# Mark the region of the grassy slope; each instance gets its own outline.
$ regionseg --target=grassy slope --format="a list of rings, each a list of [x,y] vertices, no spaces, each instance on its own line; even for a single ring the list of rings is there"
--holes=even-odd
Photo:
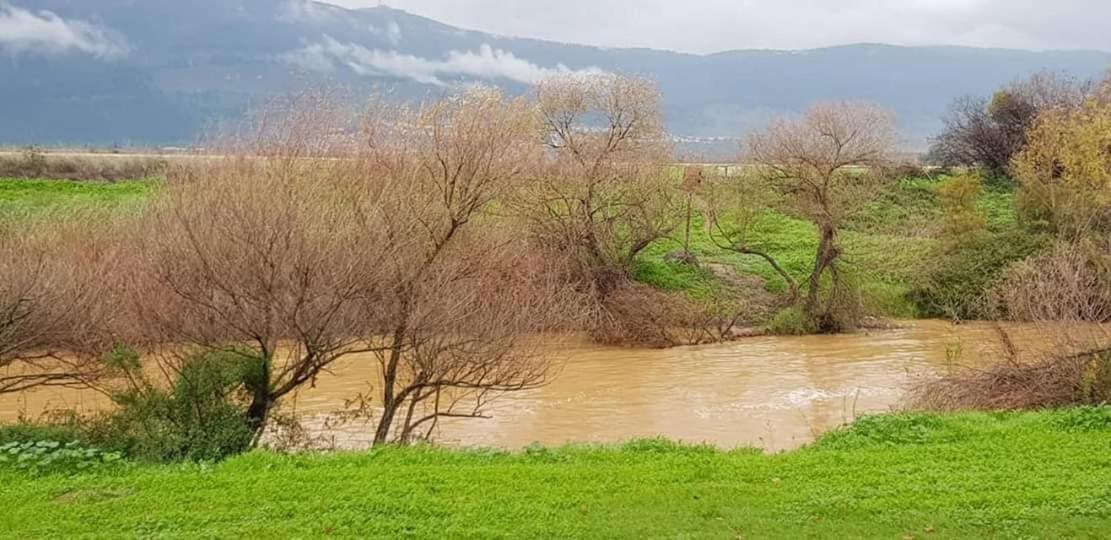
[[[78,476],[30,477],[0,469],[0,530],[13,537],[151,535],[181,537],[315,537],[324,535],[441,538],[445,537],[763,538],[831,538],[1106,537],[1111,520],[1111,409],[1046,413],[885,416],[865,419],[849,430],[829,435],[814,447],[775,456],[684,447],[660,441],[642,441],[619,448],[536,449],[518,454],[420,449],[381,449],[366,453],[288,456],[256,452],[215,466],[139,466]]]
[[[870,303],[879,315],[902,318],[916,317],[916,310],[906,297],[917,262],[923,258],[934,244],[933,236],[938,229],[942,212],[933,188],[941,179],[932,180],[908,178],[864,208],[846,224],[842,232],[845,268],[857,278]],[[771,211],[758,224],[753,243],[763,247],[803,284],[812,268],[817,244],[817,229],[809,222]],[[638,263],[637,279],[667,290],[684,291],[697,298],[713,291],[715,286],[713,276],[681,264],[664,261],[665,254],[682,249],[680,240],[664,240],[650,247]],[[740,255],[720,249],[710,240],[699,217],[692,228],[691,249],[701,262],[727,264],[744,273],[757,275],[766,280],[769,290],[783,290],[783,282],[766,263],[756,257]],[[980,206],[988,217],[990,228],[999,229],[1014,225],[1013,193],[989,190],[982,198]]]

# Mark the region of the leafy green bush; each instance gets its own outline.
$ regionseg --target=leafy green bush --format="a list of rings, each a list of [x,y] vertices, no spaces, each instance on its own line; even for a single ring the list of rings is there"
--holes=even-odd
[[[767,329],[770,334],[777,335],[805,335],[813,332],[809,324],[806,316],[801,306],[791,306],[781,310],[775,314],[769,323]]]
[[[823,448],[838,449],[850,449],[874,446],[895,446],[915,444],[932,444],[950,442],[958,439],[960,434],[953,424],[945,422],[943,418],[936,415],[925,413],[903,413],[899,414],[866,416],[855,421],[850,427],[827,434],[815,446]]]
[[[984,316],[984,293],[1000,279],[1009,266],[1041,251],[1049,244],[1046,237],[1021,230],[1012,230],[1004,233],[983,232],[968,235],[957,242],[940,247],[922,262],[910,293],[912,299],[924,316],[975,319]]]
[[[45,424],[26,422],[21,422],[10,425],[0,426],[0,445],[5,445],[9,443],[21,443],[43,441],[58,441],[62,443],[79,442],[84,441],[84,435],[76,425]]]
[[[255,435],[247,419],[246,408],[237,395],[253,379],[260,361],[235,351],[200,353],[186,360],[178,378],[168,392],[144,382],[114,397],[119,409],[91,423],[89,430],[91,440],[107,448],[117,450],[134,459],[143,461],[168,462],[185,460],[200,461],[215,461],[243,452],[250,446]],[[120,352],[114,362],[118,365],[138,370],[126,354]]]
[[[1086,432],[1111,430],[1111,404],[1102,406],[1084,406],[1072,408],[1062,411],[1055,418],[1057,427],[1070,432]]]
[[[76,441],[65,443],[54,440],[39,440],[41,441],[9,442],[0,446],[0,465],[37,474],[56,473],[69,473],[108,466],[119,462],[123,456],[117,452],[106,452],[97,448],[87,447]]]

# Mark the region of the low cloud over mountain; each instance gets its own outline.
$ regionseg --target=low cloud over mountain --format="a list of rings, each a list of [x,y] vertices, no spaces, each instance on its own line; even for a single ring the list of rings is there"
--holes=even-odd
[[[311,86],[331,85],[349,88],[354,96],[382,90],[400,99],[414,99],[477,83],[500,85],[518,93],[537,80],[554,75],[609,71],[642,74],[656,79],[663,93],[670,131],[691,140],[738,136],[776,115],[799,110],[815,100],[862,99],[877,102],[896,111],[909,146],[922,148],[951,100],[965,94],[987,94],[997,86],[1040,69],[1063,70],[1082,77],[1095,76],[1111,65],[1111,54],[1095,52],[1040,52],[952,47],[902,47],[882,45],[854,45],[802,51],[743,50],[701,55],[642,49],[610,49],[496,35],[457,28],[391,8],[350,9],[300,0],[0,0],[0,144],[188,144],[215,122],[234,117],[271,96]]]

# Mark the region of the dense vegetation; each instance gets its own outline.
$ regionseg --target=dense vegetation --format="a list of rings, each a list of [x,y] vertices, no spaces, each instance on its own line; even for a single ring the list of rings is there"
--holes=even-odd
[[[0,502],[6,510],[0,520],[0,529],[13,536],[323,537],[328,536],[533,538],[537,537],[858,538],[1102,538],[1111,524],[1111,409],[1092,408],[1038,413],[933,415],[911,414],[865,418],[847,430],[830,434],[808,449],[772,456],[744,450],[728,452],[649,439],[614,447],[532,448],[519,453],[383,447],[364,453],[309,455],[247,454],[216,465],[137,466],[117,463],[88,472],[62,471],[35,473],[0,467]]]
[[[218,158],[179,163],[160,178],[113,183],[12,179],[0,181],[0,307],[15,315],[0,320],[0,393],[52,386],[96,388],[115,405],[88,418],[70,414],[0,429],[5,528],[31,535],[63,535],[84,531],[198,535],[375,533],[384,536],[579,536],[606,530],[616,536],[1098,536],[1111,519],[1107,449],[1111,435],[1111,357],[1105,323],[1111,322],[1111,154],[1106,127],[1111,116],[1111,85],[1037,111],[999,96],[985,113],[997,124],[1020,112],[1019,123],[994,126],[1009,142],[1005,171],[973,158],[959,170],[893,166],[894,125],[887,112],[866,104],[826,104],[774,123],[745,142],[749,161],[729,172],[673,165],[655,88],[643,78],[603,76],[545,81],[526,99],[481,88],[414,108],[375,102],[353,123],[350,113],[312,95],[268,116]],[[530,336],[582,332],[603,343],[656,347],[722,341],[751,329],[790,334],[852,331],[879,318],[985,318],[1053,325],[1054,353],[1024,359],[1001,327],[1002,363],[929,381],[912,393],[913,406],[936,410],[1042,410],[1022,413],[900,414],[865,419],[798,452],[773,457],[644,440],[613,448],[529,449],[521,453],[399,448],[434,439],[440,418],[479,418],[493,396],[543,386],[555,371]],[[355,412],[372,422],[374,451],[324,457],[250,452],[269,432],[298,426],[282,412],[283,400],[355,354],[375,361],[382,377]],[[25,164],[47,167],[31,152]],[[309,483],[325,495],[305,495]]]

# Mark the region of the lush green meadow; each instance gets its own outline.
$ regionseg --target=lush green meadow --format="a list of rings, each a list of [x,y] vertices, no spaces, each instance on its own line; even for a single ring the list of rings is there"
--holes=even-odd
[[[61,211],[77,208],[118,208],[139,203],[145,199],[156,185],[157,181],[129,181],[111,182],[0,178],[0,215],[18,215],[56,210]]]
[[[257,451],[216,465],[115,465],[89,473],[36,476],[0,466],[1,531],[12,538],[121,536],[230,538],[352,537],[495,538],[1105,538],[1111,519],[1111,408],[1090,408],[1040,413],[973,413],[944,416],[913,414],[870,417],[805,449],[778,455],[682,446],[663,441],[638,441],[618,447],[535,448],[515,453],[417,448],[380,448],[369,452],[326,455],[280,455]]]
[[[935,189],[945,178],[903,178],[851,218],[842,234],[845,251],[845,269],[857,282],[872,315],[896,318],[916,318],[920,313],[908,297],[915,274],[937,241],[943,209]],[[817,233],[813,223],[775,211],[769,211],[756,222],[752,242],[777,260],[795,278],[801,280],[812,270],[817,242]],[[638,263],[635,276],[640,280],[666,290],[683,291],[697,297],[712,295],[719,284],[712,272],[665,259],[666,255],[682,249],[681,230],[674,237],[652,244]],[[781,291],[785,286],[782,279],[762,259],[721,249],[710,237],[702,219],[695,216],[690,242],[692,253],[703,263],[720,264],[734,268],[742,274],[759,276],[771,291]],[[985,190],[979,201],[980,210],[985,214],[989,230],[1001,232],[1015,227],[1014,191],[999,188]]]

